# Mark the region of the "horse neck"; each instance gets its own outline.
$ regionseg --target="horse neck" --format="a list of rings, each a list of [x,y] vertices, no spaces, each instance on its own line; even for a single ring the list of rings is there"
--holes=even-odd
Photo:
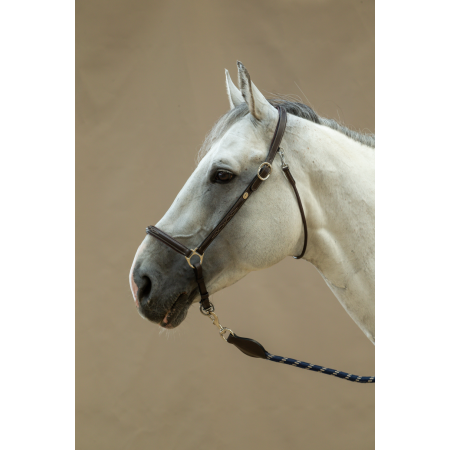
[[[293,158],[291,165],[304,204],[309,235],[307,251],[304,258],[310,262],[318,269],[333,292],[350,315],[370,339],[374,341],[374,161],[374,150],[350,139],[335,130],[301,119],[289,116],[290,125],[286,133],[286,140]]]

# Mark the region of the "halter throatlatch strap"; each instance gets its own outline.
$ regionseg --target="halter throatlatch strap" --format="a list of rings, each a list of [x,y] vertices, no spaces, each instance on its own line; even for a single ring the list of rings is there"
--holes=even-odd
[[[282,168],[284,172],[294,191],[298,204],[302,220],[304,232],[304,242],[302,251],[299,256],[294,256],[294,259],[300,259],[304,256],[307,247],[308,235],[306,219],[303,206],[301,200],[300,196],[296,187],[296,183],[287,165],[283,165]]]

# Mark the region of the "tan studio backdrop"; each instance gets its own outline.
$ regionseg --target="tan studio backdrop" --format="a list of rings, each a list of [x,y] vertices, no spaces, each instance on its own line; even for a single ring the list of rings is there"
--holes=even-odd
[[[374,449],[374,385],[359,385],[323,375],[247,357],[221,340],[216,330],[194,305],[184,323],[170,334],[160,332],[158,326],[142,319],[134,307],[127,276],[135,253],[145,234],[146,225],[158,223],[195,167],[196,155],[207,132],[228,107],[223,69],[228,68],[236,84],[236,60],[243,61],[261,92],[295,95],[322,115],[341,121],[352,128],[374,132],[374,1],[361,0],[228,0],[224,1],[76,0],[76,147],[76,253],[76,440],[77,450],[120,450],[339,449]],[[270,269],[252,273],[238,283],[212,296],[222,323],[243,335],[260,340],[270,352],[361,375],[374,375],[374,347],[346,313],[313,266],[306,262],[288,258]]]

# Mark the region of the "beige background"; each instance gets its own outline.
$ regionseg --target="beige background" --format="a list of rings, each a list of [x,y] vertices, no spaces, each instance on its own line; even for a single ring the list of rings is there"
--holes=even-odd
[[[327,376],[249,358],[224,343],[210,323],[194,306],[185,322],[170,335],[160,334],[158,327],[138,317],[128,285],[128,274],[136,249],[145,235],[145,226],[159,221],[194,168],[196,154],[207,131],[227,108],[223,70],[227,67],[236,83],[236,58],[243,62],[261,91],[297,95],[323,116],[335,118],[354,128],[374,131],[374,2],[325,0],[203,1],[78,0],[76,4],[77,128],[77,244],[76,365],[77,450],[206,449],[374,449],[374,386],[350,383]],[[344,311],[312,265],[289,258],[268,270],[254,273],[213,297],[222,322],[241,334],[261,341],[271,352],[362,375],[374,374],[374,347]]]

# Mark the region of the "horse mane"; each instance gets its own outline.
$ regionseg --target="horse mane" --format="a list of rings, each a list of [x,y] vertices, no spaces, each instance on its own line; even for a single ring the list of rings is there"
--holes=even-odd
[[[375,148],[375,135],[371,133],[365,133],[353,130],[337,122],[333,119],[329,119],[318,116],[312,108],[299,102],[292,101],[284,98],[267,99],[272,106],[283,106],[288,113],[312,122],[329,127],[345,135],[355,141],[372,148]],[[216,142],[221,139],[229,128],[249,113],[248,104],[243,102],[223,115],[214,125],[206,137],[198,155],[198,162],[202,159]]]

